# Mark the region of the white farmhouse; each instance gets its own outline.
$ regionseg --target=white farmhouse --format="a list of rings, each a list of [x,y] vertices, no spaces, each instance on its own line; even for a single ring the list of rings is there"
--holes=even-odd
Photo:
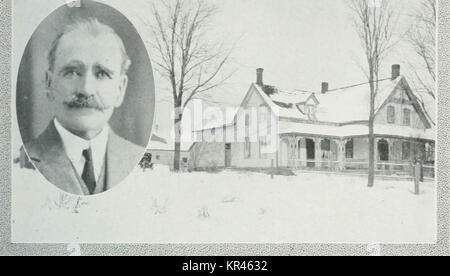
[[[251,85],[233,121],[216,127],[199,129],[194,131],[197,141],[191,148],[190,157],[196,161],[192,164],[195,168],[218,167],[255,168],[279,168],[329,170],[368,170],[368,138],[369,98],[370,92],[368,83],[358,84],[336,89],[329,89],[328,83],[322,83],[322,90],[316,93],[281,90],[274,86],[263,84],[263,69],[257,69],[257,81]],[[435,134],[433,121],[427,113],[423,104],[409,85],[405,77],[400,74],[400,65],[392,65],[392,77],[380,80],[376,83],[377,91],[375,109],[375,147],[377,170],[381,172],[396,173],[409,172],[411,163],[420,160],[432,167],[434,163]]]

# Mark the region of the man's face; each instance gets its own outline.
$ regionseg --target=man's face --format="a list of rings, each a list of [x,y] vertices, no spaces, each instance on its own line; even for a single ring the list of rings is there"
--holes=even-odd
[[[122,104],[128,81],[127,76],[121,72],[123,59],[122,53],[116,37],[111,34],[101,34],[95,37],[83,31],[74,31],[62,37],[56,52],[53,71],[47,73],[46,81],[48,90],[48,96],[54,108],[56,118],[66,128],[76,134],[98,133],[105,127],[112,115],[114,109]]]

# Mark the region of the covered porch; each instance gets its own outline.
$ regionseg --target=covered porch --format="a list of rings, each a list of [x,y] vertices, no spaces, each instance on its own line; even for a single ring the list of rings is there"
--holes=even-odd
[[[278,166],[292,169],[315,170],[366,172],[369,167],[368,163],[369,157],[369,140],[367,136],[340,137],[332,136],[321,136],[306,134],[294,134],[292,133],[280,135],[279,156]],[[412,165],[417,161],[423,162],[424,167],[424,173],[427,177],[434,178],[434,141],[430,140],[420,139],[405,137],[392,137],[384,135],[375,137],[375,169],[378,174],[391,175],[412,175]]]

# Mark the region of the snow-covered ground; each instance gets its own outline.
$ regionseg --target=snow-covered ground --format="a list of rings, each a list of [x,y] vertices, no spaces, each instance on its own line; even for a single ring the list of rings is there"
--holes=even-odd
[[[227,171],[216,174],[201,172],[178,174],[171,173],[166,167],[157,167],[154,171],[148,170],[144,173],[139,168],[118,187],[101,195],[85,198],[61,196],[59,192],[34,173],[18,169],[14,169],[13,202],[13,240],[17,242],[57,242],[184,243],[375,243],[434,243],[436,238],[436,193],[435,182],[422,183],[420,196],[414,195],[413,182],[377,180],[373,189],[366,188],[367,179],[363,177],[343,175],[331,175],[316,173],[299,173],[295,176],[275,176],[273,180],[267,175],[258,173]]]

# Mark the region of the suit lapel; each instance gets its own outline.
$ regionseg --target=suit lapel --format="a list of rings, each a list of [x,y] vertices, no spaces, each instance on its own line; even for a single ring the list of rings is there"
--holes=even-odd
[[[69,193],[79,195],[90,195],[89,191],[81,178],[76,171],[66,153],[61,139],[52,121],[44,132],[35,140],[30,145],[25,146],[27,153],[34,165],[47,179],[50,182],[62,190]],[[111,189],[122,181],[129,175],[138,163],[141,156],[144,150],[118,136],[111,128],[110,130],[106,152],[106,156],[103,170],[98,182],[100,188],[104,184],[102,191]]]
[[[80,183],[80,178],[66,154],[60,137],[52,121],[42,135],[38,138],[37,145],[39,145],[40,149],[39,151],[30,153],[30,157],[34,162],[38,170],[53,184],[59,188],[69,193],[81,195],[89,195],[89,192],[82,181]]]
[[[123,161],[121,157],[123,151],[126,151],[126,149],[120,149],[118,146],[118,137],[111,128],[110,131],[106,155],[106,169],[105,167],[106,173],[106,191],[112,188],[122,180],[123,180],[123,174],[122,170],[123,170],[125,166],[123,166]]]
[[[108,190],[112,188],[116,185],[123,181],[132,171],[138,163],[139,156],[143,153],[136,153],[136,150],[133,151],[132,144],[126,141],[122,138],[115,134],[111,128],[108,143],[106,157],[106,189]]]

